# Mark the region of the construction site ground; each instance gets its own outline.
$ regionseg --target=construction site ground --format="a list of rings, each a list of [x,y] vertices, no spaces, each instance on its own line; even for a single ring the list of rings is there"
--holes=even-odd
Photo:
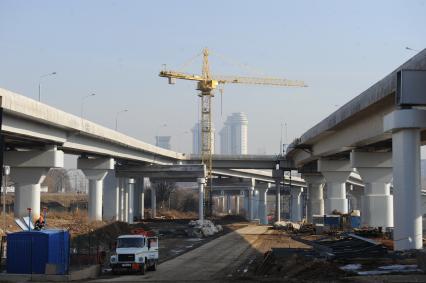
[[[105,275],[93,282],[185,282],[189,281],[228,282],[351,282],[426,282],[426,275],[421,274],[366,276],[356,276],[352,273],[343,271],[339,268],[342,264],[322,260],[308,259],[298,256],[297,251],[308,250],[312,247],[292,239],[287,232],[274,230],[267,226],[260,226],[252,224],[204,243],[198,247],[161,263],[155,272],[149,272],[145,275],[133,274],[126,274],[114,276],[110,275]],[[287,249],[288,253],[285,257],[281,258],[280,269],[273,271],[267,276],[258,274],[258,270],[264,259],[264,254],[272,248],[282,248]],[[315,240],[315,235],[302,236],[307,240]]]
[[[123,282],[127,281],[156,282],[166,281],[173,282],[199,281],[222,282],[241,282],[246,281],[261,282],[426,282],[426,274],[402,274],[371,276],[357,276],[353,273],[342,271],[339,267],[342,263],[317,259],[307,259],[298,253],[311,250],[311,246],[291,238],[295,235],[287,231],[275,230],[268,226],[262,226],[246,222],[242,217],[232,216],[217,217],[212,221],[223,226],[224,231],[208,238],[199,238],[188,235],[187,230],[189,221],[196,218],[196,213],[192,212],[186,213],[166,210],[158,212],[159,218],[141,221],[131,225],[123,222],[109,221],[89,222],[87,218],[87,195],[55,195],[47,194],[42,197],[42,201],[49,209],[47,220],[49,228],[69,229],[72,239],[71,269],[76,270],[98,262],[102,263],[103,275],[95,281],[100,282]],[[154,231],[160,237],[160,263],[156,272],[149,272],[145,275],[131,274],[113,275],[108,271],[110,254],[113,250],[113,244],[119,235],[131,233],[136,227]],[[286,253],[265,272],[261,272],[264,264],[265,254],[273,248],[282,248]],[[382,264],[396,263],[411,264],[415,263],[412,259],[402,262],[387,262],[373,258],[364,260],[363,264],[372,267]],[[7,231],[18,231],[19,229],[14,222],[12,213],[7,214]],[[305,240],[316,240],[317,235],[298,235]]]

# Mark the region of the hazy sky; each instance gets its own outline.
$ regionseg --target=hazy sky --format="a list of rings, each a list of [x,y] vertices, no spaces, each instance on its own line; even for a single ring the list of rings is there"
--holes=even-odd
[[[186,62],[207,47],[212,50],[211,65],[213,74],[234,75],[269,76],[303,80],[310,86],[304,89],[245,85],[225,85],[221,117],[220,95],[215,96],[214,108],[215,126],[218,131],[227,115],[233,112],[246,112],[249,122],[249,153],[277,153],[279,149],[280,125],[285,122],[288,126],[288,141],[293,140],[339,107],[383,77],[416,53],[404,48],[423,49],[426,45],[426,1],[199,1],[34,1],[0,0],[0,87],[37,99],[37,86],[41,75],[55,71],[58,75],[42,79],[42,101],[63,110],[79,115],[82,97],[91,93],[98,94],[85,101],[85,117],[102,125],[113,128],[117,111],[128,108],[129,112],[120,114],[119,131],[153,144],[155,134],[171,135],[174,149],[187,152],[191,150],[191,136],[188,132],[198,118],[197,96],[194,82],[178,81],[176,85],[168,85],[166,80],[157,76],[164,64],[173,69],[199,73],[201,68],[200,57],[188,66]]]

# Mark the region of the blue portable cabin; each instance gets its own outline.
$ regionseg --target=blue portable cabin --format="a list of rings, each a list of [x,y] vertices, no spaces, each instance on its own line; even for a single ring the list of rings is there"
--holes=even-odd
[[[326,225],[333,229],[337,229],[340,228],[341,224],[341,216],[339,215],[324,215],[324,225]]]
[[[361,225],[361,217],[359,216],[350,216],[351,229],[352,228],[359,228]]]
[[[56,266],[56,274],[67,274],[69,267],[69,259],[70,239],[69,232],[65,230],[44,230],[40,231],[25,231],[13,233],[7,235],[7,273],[28,274],[44,274],[46,269],[46,264],[52,264]]]

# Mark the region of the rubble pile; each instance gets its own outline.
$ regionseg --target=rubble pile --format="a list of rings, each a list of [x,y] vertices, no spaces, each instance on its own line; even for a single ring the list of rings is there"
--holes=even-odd
[[[274,229],[290,231],[296,231],[300,229],[301,228],[301,224],[295,222],[289,221],[278,221],[273,224]]]
[[[221,225],[214,225],[213,221],[207,220],[191,220],[188,224],[189,228],[188,231],[188,235],[190,236],[199,238],[208,237],[223,231],[223,229]]]

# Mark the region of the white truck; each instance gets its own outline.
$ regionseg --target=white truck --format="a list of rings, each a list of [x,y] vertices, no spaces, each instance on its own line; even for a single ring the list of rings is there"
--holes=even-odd
[[[113,274],[116,274],[122,271],[128,271],[139,272],[144,275],[147,270],[155,271],[156,269],[159,256],[158,249],[158,237],[142,235],[123,235],[118,237],[117,241],[115,254],[111,255],[110,262]]]

